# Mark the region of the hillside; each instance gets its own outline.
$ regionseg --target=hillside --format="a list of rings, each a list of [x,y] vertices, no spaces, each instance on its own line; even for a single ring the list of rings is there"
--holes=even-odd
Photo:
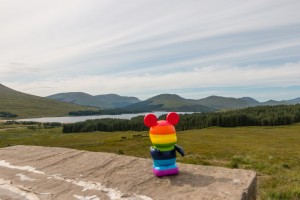
[[[80,92],[69,92],[67,93],[60,93],[48,96],[46,97],[48,98],[65,102],[69,102],[80,105],[91,106],[100,107],[99,104],[99,103],[95,97],[86,93]]]
[[[295,99],[279,101],[271,100],[264,102],[260,102],[250,97],[235,98],[229,97],[214,96],[210,96],[202,99],[197,100],[201,105],[211,107],[217,109],[234,109],[250,107],[261,106],[267,106],[286,105],[290,105],[300,103],[300,98],[295,98]]]
[[[124,108],[130,110],[153,111],[176,111],[181,112],[179,111],[186,112],[190,111],[193,112],[206,112],[213,111],[216,109],[206,106],[200,105],[200,103],[195,100],[187,99],[185,99],[175,94],[161,94],[138,103],[127,106],[127,107]]]
[[[13,90],[1,84],[0,85],[0,112],[9,112],[18,115],[18,117],[26,117],[55,116],[59,116],[68,115],[68,112],[81,110],[92,109],[91,107],[81,106],[69,103],[63,102],[27,94]]]
[[[243,99],[239,99],[228,97],[212,96],[211,96],[201,99],[198,100],[198,103],[204,106],[212,107],[218,109],[225,109],[223,108],[231,109],[240,108],[249,107],[250,105],[247,101]]]
[[[300,97],[297,98],[289,100],[286,100],[286,102],[293,104],[295,104],[300,103]]]
[[[140,102],[140,100],[138,98],[134,97],[121,96],[116,94],[107,94],[103,95],[99,95],[95,96],[101,103],[101,105],[105,105],[108,108],[119,108],[123,107],[136,103]]]
[[[238,98],[245,101],[249,104],[248,105],[252,106],[256,106],[260,105],[260,102],[250,97],[241,97],[243,98]]]
[[[199,100],[187,99],[181,97],[175,94],[161,94],[141,102],[124,107],[128,110],[139,111],[182,111],[189,112],[187,111],[196,112],[208,112],[223,109],[237,109],[250,107],[272,105],[270,106],[279,105],[290,105],[300,103],[300,98],[296,98],[291,100],[279,101],[270,100],[265,102],[260,102],[250,97],[235,98],[231,97],[214,96],[210,96]]]
[[[101,108],[105,109],[114,108],[119,108],[127,106],[134,103],[140,102],[140,100],[139,99],[135,97],[131,97],[121,96],[115,94],[111,94],[99,95],[93,96],[89,94],[81,92],[69,92],[67,93],[61,93],[48,96],[47,98],[53,99],[66,102],[70,102],[81,105],[92,106]]]
[[[286,105],[293,104],[295,103],[290,103],[287,101],[282,101],[268,100],[270,101],[263,102],[259,105],[264,105],[262,106],[267,105],[271,106],[278,105]]]

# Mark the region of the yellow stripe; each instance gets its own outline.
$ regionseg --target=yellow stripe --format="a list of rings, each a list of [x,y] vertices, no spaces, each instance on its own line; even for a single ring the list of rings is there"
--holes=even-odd
[[[157,144],[164,144],[173,143],[177,142],[177,139],[176,134],[160,135],[148,134],[150,135],[150,139],[152,143]]]

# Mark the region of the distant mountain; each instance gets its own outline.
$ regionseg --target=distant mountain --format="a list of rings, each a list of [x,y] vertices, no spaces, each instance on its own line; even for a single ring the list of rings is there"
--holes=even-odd
[[[268,105],[272,106],[279,105],[287,105],[292,104],[294,103],[290,103],[287,101],[280,101],[271,100],[264,102],[263,102],[259,104],[263,106]]]
[[[106,94],[104,95],[99,95],[95,96],[96,98],[102,102],[102,104],[106,104],[108,105],[107,107],[117,108],[121,108],[132,104],[140,102],[141,100],[137,99],[139,98],[133,97],[122,96],[115,94]]]
[[[134,103],[140,102],[140,100],[139,99],[135,97],[131,97],[121,96],[114,94],[110,94],[93,96],[82,92],[70,92],[66,93],[61,93],[52,95],[47,97],[48,98],[62,101],[66,102],[70,102],[81,105],[91,106],[98,107],[104,109],[115,108],[119,108],[127,106]]]
[[[179,111],[186,112],[190,111],[193,112],[206,112],[213,111],[216,109],[202,105],[201,106],[197,100],[186,99],[179,96],[175,94],[161,94],[154,97],[148,99],[144,101],[137,103],[124,107],[124,109],[138,111],[176,111],[181,112]]]
[[[296,98],[291,100],[279,101],[270,100],[265,102],[260,102],[250,97],[245,97],[239,98],[216,96],[211,96],[204,98],[196,100],[192,99],[186,99],[179,96],[175,94],[161,94],[148,99],[144,101],[140,101],[137,97],[130,97],[120,96],[116,94],[111,94],[99,95],[93,96],[85,93],[79,92],[70,92],[68,93],[62,93],[49,96],[47,97],[49,98],[67,102],[71,102],[76,104],[83,105],[98,107],[104,109],[118,109],[120,108],[129,111],[152,111],[156,110],[167,111],[173,110],[174,111],[187,111],[204,112],[223,109],[236,109],[256,106],[273,105],[282,105],[300,103],[300,98]]]
[[[211,107],[217,109],[231,109],[242,108],[251,106],[251,104],[247,101],[251,101],[251,100],[247,98],[245,99],[238,99],[230,97],[212,96],[210,96],[205,98],[197,100],[199,104],[203,105],[204,106]]]
[[[252,106],[256,106],[260,105],[260,102],[250,97],[241,97],[243,98],[238,98],[245,101],[249,104],[248,105]]]
[[[293,104],[295,104],[300,103],[300,97],[298,98],[293,99],[289,100],[286,100],[286,102]]]
[[[283,105],[296,104],[300,103],[300,97],[297,98],[296,98],[289,100],[285,100],[279,101],[271,100],[264,102],[260,103],[260,105],[274,105],[272,106],[277,105]]]
[[[67,115],[71,111],[85,110],[90,109],[88,110],[94,109],[89,107],[76,105],[74,104],[63,102],[27,94],[11,89],[1,84],[0,85],[0,112],[7,112],[18,115],[20,117],[30,117],[53,116],[60,116]]]
[[[208,106],[217,109],[233,109],[250,107],[259,106],[264,106],[268,105],[272,106],[279,105],[286,105],[300,103],[300,98],[296,98],[291,100],[287,100],[279,101],[271,100],[264,102],[260,102],[250,97],[235,98],[229,97],[212,96],[197,100],[199,101],[201,105]]]
[[[92,106],[97,106],[98,104],[97,100],[93,96],[86,93],[80,92],[70,92],[68,93],[62,93],[51,95],[52,96],[47,96],[47,98],[53,99],[65,102],[68,102],[81,105]]]
[[[212,96],[196,100],[183,98],[175,94],[161,94],[148,99],[144,101],[141,101],[135,97],[120,96],[115,94],[109,94],[93,96],[82,92],[77,92],[61,93],[49,96],[46,98],[31,95],[16,91],[0,84],[0,116],[14,116],[14,113],[20,117],[62,116],[65,115],[72,111],[91,111],[99,112],[99,108],[104,109],[108,109],[102,111],[111,111],[111,113],[119,113],[124,112],[128,113],[135,112],[165,111],[192,112],[208,112],[223,109],[234,109],[257,106],[272,105],[283,105],[300,103],[300,97],[291,100],[277,101],[271,100],[264,102],[260,102],[250,97],[234,98],[230,97]]]

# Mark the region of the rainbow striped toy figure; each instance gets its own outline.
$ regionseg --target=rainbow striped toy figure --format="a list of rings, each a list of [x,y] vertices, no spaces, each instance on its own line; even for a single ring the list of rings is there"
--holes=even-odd
[[[151,142],[153,146],[150,147],[150,151],[153,161],[153,173],[157,176],[164,176],[178,174],[178,168],[176,164],[176,150],[184,157],[184,151],[180,146],[176,145],[177,139],[176,135],[176,131],[174,127],[179,121],[179,116],[176,112],[172,112],[167,115],[166,120],[162,120],[158,121],[157,117],[153,114],[149,114],[145,116],[144,121],[146,126],[150,127],[150,131],[149,133]]]

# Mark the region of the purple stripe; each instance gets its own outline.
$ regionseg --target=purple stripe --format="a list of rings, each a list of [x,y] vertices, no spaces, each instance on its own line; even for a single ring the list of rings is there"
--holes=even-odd
[[[164,176],[173,175],[178,174],[179,171],[177,166],[176,168],[164,170],[157,170],[153,168],[153,173],[157,176],[159,177]]]

